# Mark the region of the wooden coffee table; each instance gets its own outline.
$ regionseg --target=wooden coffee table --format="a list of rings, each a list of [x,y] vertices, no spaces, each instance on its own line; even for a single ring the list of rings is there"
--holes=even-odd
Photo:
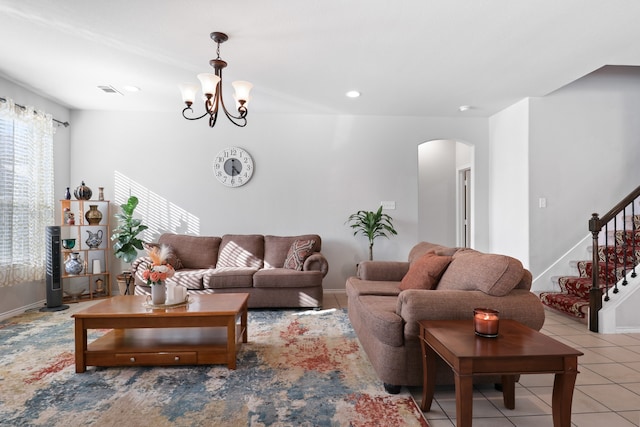
[[[554,373],[555,377],[552,397],[552,409],[553,423],[554,427],[569,427],[571,423],[571,406],[578,365],[577,359],[582,353],[572,348],[515,321],[501,319],[499,325],[499,336],[495,338],[485,338],[474,335],[473,320],[453,320],[419,321],[420,337],[423,354],[423,365],[424,377],[421,410],[429,412],[433,398],[437,354],[453,369],[455,377],[457,427],[467,427],[472,425],[472,413],[473,375],[502,375],[503,399],[506,408],[515,409],[515,376],[519,374]]]
[[[119,366],[227,364],[229,369],[235,369],[238,344],[247,342],[247,304],[249,293],[229,293],[227,294],[189,295],[189,304],[171,308],[156,309],[145,306],[146,296],[117,296],[103,301],[73,315],[75,319],[75,357],[77,373],[85,372],[87,366]],[[87,329],[113,329],[91,343],[87,343]]]

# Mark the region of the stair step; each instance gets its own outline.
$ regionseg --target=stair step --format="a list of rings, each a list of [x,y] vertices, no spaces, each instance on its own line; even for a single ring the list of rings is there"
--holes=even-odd
[[[578,318],[585,318],[588,312],[589,306],[589,298],[584,298],[564,293],[552,292],[544,292],[540,294],[540,299],[544,305],[549,307],[574,316]]]

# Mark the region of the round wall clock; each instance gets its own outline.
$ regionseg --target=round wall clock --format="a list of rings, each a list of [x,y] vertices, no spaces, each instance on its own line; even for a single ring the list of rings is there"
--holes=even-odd
[[[219,181],[223,184],[230,187],[238,187],[244,185],[251,179],[254,168],[253,160],[250,154],[244,149],[237,147],[229,147],[220,151],[215,157],[213,166],[214,174]]]

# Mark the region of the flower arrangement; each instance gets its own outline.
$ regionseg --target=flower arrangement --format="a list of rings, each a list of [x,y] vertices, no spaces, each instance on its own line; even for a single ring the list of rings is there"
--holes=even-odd
[[[143,278],[149,286],[160,285],[168,279],[173,276],[175,271],[173,267],[166,261],[170,253],[170,250],[168,246],[163,245],[159,247],[154,247],[147,251],[152,262],[143,273]]]

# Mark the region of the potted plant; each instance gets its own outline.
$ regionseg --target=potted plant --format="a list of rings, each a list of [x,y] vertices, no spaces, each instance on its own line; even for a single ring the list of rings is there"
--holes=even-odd
[[[148,228],[140,219],[133,218],[134,211],[138,204],[138,198],[134,196],[130,196],[125,204],[120,205],[122,212],[114,215],[118,221],[118,227],[114,229],[111,240],[115,242],[113,246],[115,257],[121,259],[126,263],[132,263],[136,258],[139,250],[143,250],[143,241],[137,237],[140,233]],[[130,280],[130,272],[127,271],[117,277],[119,287],[121,296],[125,294],[127,290],[127,285]]]
[[[347,222],[350,223],[350,227],[354,230],[353,235],[355,236],[361,234],[367,237],[369,241],[369,260],[373,260],[373,251],[374,241],[376,238],[381,236],[389,238],[388,233],[392,235],[398,235],[392,224],[392,217],[382,212],[382,206],[375,212],[361,210],[349,216]]]

